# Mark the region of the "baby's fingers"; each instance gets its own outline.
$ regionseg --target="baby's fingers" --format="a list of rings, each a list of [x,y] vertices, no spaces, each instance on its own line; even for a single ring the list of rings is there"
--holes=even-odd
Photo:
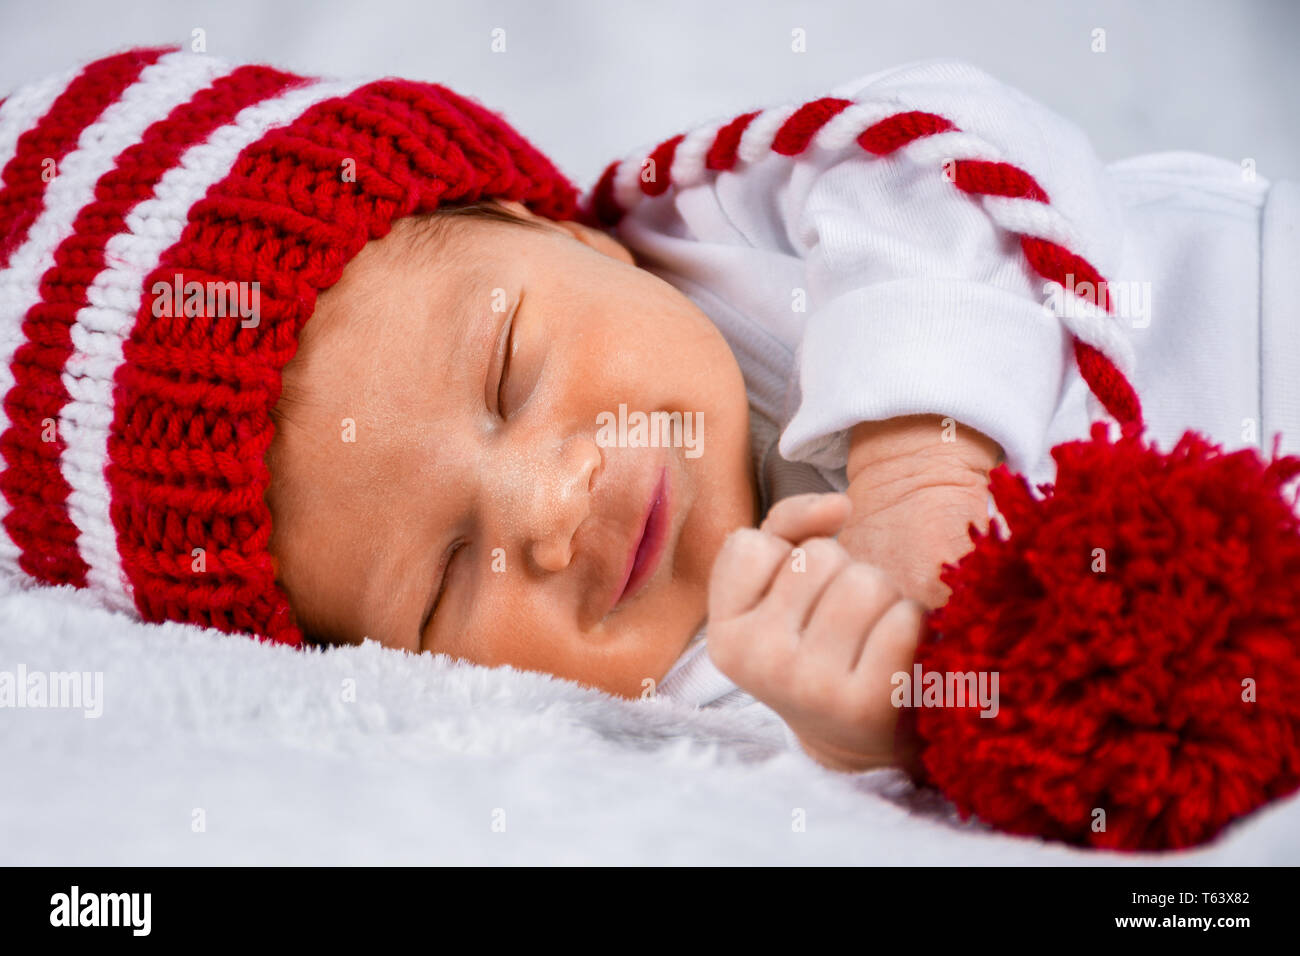
[[[832,537],[838,533],[850,516],[852,508],[851,501],[847,495],[835,493],[807,493],[784,498],[772,506],[761,526],[762,530],[796,544],[813,537]]]
[[[852,562],[843,567],[822,593],[800,641],[808,650],[831,662],[843,674],[855,669],[871,634],[879,621],[899,600],[900,595],[882,571],[864,563]]]
[[[812,616],[827,585],[834,580],[851,561],[846,551],[831,538],[819,537],[806,540],[790,551],[789,558],[775,575],[763,603],[772,618],[783,622],[791,637],[799,634]]]
[[[901,672],[910,674],[924,624],[926,608],[914,599],[903,599],[891,605],[873,626],[855,668],[855,674],[867,681],[870,685],[880,688],[890,686],[892,675]]]
[[[722,622],[741,615],[753,608],[762,597],[774,575],[790,553],[790,544],[782,539],[753,528],[742,528],[728,536],[713,564],[708,591],[709,605],[708,615],[711,622]]]

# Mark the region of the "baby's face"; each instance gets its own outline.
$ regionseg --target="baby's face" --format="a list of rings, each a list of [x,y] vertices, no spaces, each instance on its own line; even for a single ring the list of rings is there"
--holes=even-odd
[[[272,551],[280,563],[280,578],[306,632],[332,643],[358,643],[366,636],[393,648],[444,653],[476,663],[543,671],[626,696],[638,696],[645,678],[660,680],[705,618],[708,571],[728,531],[755,522],[755,496],[748,447],[748,406],[741,372],[723,338],[703,313],[674,288],[636,265],[621,244],[577,224],[538,220],[544,228],[451,216],[436,225],[405,218],[346,265],[341,281],[322,294],[285,374],[271,467]],[[600,428],[623,404],[627,413],[678,412],[703,424],[698,448],[610,446]]]

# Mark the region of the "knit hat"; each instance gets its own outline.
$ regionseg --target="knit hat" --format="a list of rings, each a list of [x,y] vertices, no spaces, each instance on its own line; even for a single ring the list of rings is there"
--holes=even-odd
[[[384,237],[397,217],[485,199],[516,200],[552,220],[575,217],[577,192],[554,165],[495,113],[441,85],[388,78],[329,82],[170,48],[132,49],[20,88],[0,104],[0,577],[88,589],[105,605],[154,622],[174,620],[296,645],[302,641],[271,556],[266,464],[282,373],[322,290],[331,286],[367,241]]]

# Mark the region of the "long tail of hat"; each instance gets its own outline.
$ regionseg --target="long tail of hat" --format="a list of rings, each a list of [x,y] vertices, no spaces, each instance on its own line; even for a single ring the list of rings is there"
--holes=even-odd
[[[981,199],[988,215],[1000,227],[1017,236],[1029,266],[1044,279],[1060,284],[1092,307],[1061,318],[1073,336],[1075,359],[1081,375],[1105,410],[1121,424],[1142,428],[1142,413],[1138,395],[1119,365],[1131,367],[1129,347],[1114,323],[1108,287],[1098,270],[1075,250],[1080,246],[1069,223],[1052,205],[1049,195],[1028,172],[999,158],[987,142],[968,135],[947,118],[930,112],[906,111],[881,114],[881,107],[829,96],[808,102],[745,113],[719,124],[711,124],[668,138],[646,153],[614,161],[604,171],[583,204],[587,218],[611,227],[638,204],[663,195],[673,186],[683,188],[775,153],[796,158],[810,149],[858,149],[881,158],[905,149],[933,158],[954,187]]]

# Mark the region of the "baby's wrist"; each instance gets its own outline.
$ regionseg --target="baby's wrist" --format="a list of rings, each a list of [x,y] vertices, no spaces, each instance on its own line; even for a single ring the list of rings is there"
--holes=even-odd
[[[850,431],[850,448],[846,470],[850,484],[866,482],[878,486],[896,486],[903,490],[935,482],[954,483],[987,481],[987,474],[1003,457],[1001,447],[988,436],[947,416],[930,414],[900,416],[886,420],[857,423]]]

